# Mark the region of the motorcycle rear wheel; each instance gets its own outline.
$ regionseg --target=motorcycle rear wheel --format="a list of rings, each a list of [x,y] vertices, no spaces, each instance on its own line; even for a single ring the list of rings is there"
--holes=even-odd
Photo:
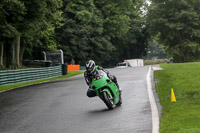
[[[115,106],[113,102],[113,97],[111,97],[106,93],[108,92],[103,92],[104,102],[109,109],[112,110]]]

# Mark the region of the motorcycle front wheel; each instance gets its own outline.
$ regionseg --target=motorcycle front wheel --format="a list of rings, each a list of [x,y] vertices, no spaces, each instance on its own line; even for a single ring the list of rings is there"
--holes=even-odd
[[[120,92],[119,95],[119,102],[115,105],[120,106],[121,106],[122,102],[122,97],[121,96],[122,92]]]
[[[115,106],[113,102],[113,98],[112,95],[110,96],[106,93],[108,92],[103,92],[104,102],[109,109],[112,110]]]

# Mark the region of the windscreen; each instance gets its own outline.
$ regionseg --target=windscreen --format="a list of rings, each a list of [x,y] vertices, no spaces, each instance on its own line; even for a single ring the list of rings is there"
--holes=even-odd
[[[95,77],[103,77],[105,73],[105,72],[101,70],[97,70],[97,75],[96,73]]]
[[[119,63],[118,66],[126,66],[126,63]]]

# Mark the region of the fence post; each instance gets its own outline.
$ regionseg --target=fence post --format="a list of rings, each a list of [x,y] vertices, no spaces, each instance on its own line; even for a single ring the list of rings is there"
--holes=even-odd
[[[64,64],[64,61],[63,52],[60,48],[61,58],[61,64]]]
[[[68,64],[66,63],[64,64],[62,64],[62,75],[67,75],[67,70]]]

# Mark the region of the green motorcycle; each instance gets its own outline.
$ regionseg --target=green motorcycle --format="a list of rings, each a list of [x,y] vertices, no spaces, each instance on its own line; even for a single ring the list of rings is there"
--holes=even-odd
[[[97,74],[96,75],[93,79],[92,81],[92,85],[91,88],[96,92],[97,96],[98,96],[103,100],[106,105],[110,110],[114,108],[116,106],[120,106],[122,104],[121,93],[115,83],[111,80],[110,80],[105,72],[101,70],[97,70]]]

